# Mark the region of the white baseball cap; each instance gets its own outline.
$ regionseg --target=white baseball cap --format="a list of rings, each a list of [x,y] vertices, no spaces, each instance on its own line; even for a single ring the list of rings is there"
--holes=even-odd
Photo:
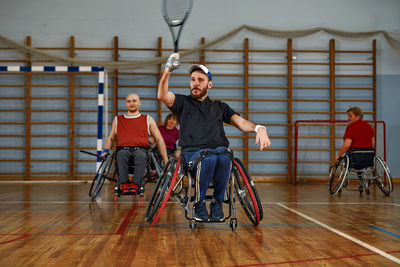
[[[212,81],[212,77],[211,73],[208,68],[203,65],[199,64],[194,64],[189,67],[188,72],[190,74],[196,70],[200,70],[204,72],[209,78],[210,81]]]

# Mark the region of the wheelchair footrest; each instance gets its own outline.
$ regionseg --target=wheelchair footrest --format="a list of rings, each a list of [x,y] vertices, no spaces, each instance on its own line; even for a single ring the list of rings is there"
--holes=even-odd
[[[213,195],[206,195],[206,200],[209,200],[213,199]],[[193,197],[190,197],[190,202],[194,202],[196,201],[196,197],[195,196],[191,196]],[[228,200],[224,200],[223,203],[229,204],[231,202]]]
[[[224,220],[220,221],[214,221],[210,219],[209,221],[202,221],[194,219],[193,219],[196,223],[200,223],[204,224],[209,223],[207,224],[212,223],[222,223],[226,222],[226,217]]]

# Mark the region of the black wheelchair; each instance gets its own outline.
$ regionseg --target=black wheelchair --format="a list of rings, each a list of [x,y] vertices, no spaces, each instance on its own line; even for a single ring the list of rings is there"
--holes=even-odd
[[[242,163],[238,158],[234,158],[232,151],[228,149],[224,151],[204,151],[194,160],[186,164],[182,156],[177,158],[170,158],[166,165],[164,166],[164,170],[154,189],[147,208],[145,220],[153,226],[158,220],[168,200],[173,198],[184,208],[186,220],[189,220],[189,227],[194,231],[197,222],[194,218],[194,203],[196,195],[194,186],[196,178],[192,171],[202,159],[213,153],[225,153],[230,157],[232,164],[230,176],[225,193],[225,198],[223,203],[228,205],[229,211],[222,222],[230,219],[230,227],[234,230],[237,226],[235,203],[237,196],[247,216],[253,225],[257,226],[263,218],[263,210],[262,205],[253,181]],[[211,199],[213,195],[207,195],[205,199]],[[212,182],[209,187],[212,188]]]
[[[108,180],[116,183],[114,191],[114,201],[117,201],[121,195],[136,195],[136,193],[127,193],[122,194],[122,191],[120,187],[120,184],[117,173],[116,154],[113,150],[106,157],[98,156],[97,154],[82,150],[81,152],[99,157],[101,158],[101,164],[97,171],[95,175],[89,191],[89,195],[91,200],[95,200],[97,196],[98,196],[105,181]],[[146,163],[146,169],[144,177],[145,183],[155,181],[161,176],[163,168],[163,162],[159,153],[155,150],[154,146],[146,148],[146,154],[147,158]],[[133,174],[134,167],[132,159],[130,159],[129,164],[129,174]],[[139,191],[140,199],[143,200],[144,186],[141,186]]]
[[[329,178],[329,190],[331,195],[340,194],[343,188],[347,187],[350,180],[359,180],[359,191],[361,195],[364,190],[367,195],[370,193],[369,185],[376,183],[382,192],[388,197],[393,190],[392,178],[388,167],[384,160],[377,156],[374,149],[368,148],[356,148],[358,149],[353,149],[344,154],[340,160],[335,165],[331,166]]]

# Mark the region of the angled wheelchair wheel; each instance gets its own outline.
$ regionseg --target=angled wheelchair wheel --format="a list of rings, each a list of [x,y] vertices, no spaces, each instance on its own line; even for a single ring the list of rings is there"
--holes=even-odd
[[[376,181],[379,187],[384,194],[388,196],[393,191],[393,187],[391,175],[388,167],[386,163],[379,156],[375,156],[375,168],[376,174],[375,172]]]
[[[329,190],[331,195],[335,195],[336,193],[340,192],[343,185],[344,184],[347,177],[349,162],[349,158],[346,154],[346,156],[342,157],[340,161],[333,166],[331,167],[329,177]]]
[[[158,181],[151,196],[148,207],[147,207],[145,220],[151,223],[151,227],[156,223],[164,208],[168,200],[175,183],[180,163],[180,158],[176,159],[171,157],[165,166],[161,176]]]
[[[235,180],[234,187],[235,187],[235,191],[244,210],[247,216],[250,220],[254,226],[257,226],[263,218],[263,211],[260,199],[257,192],[254,184],[250,176],[245,168],[243,164],[237,157],[234,161],[234,165],[232,169]]]
[[[89,191],[89,195],[91,198],[91,200],[93,200],[97,197],[100,192],[105,180],[108,176],[108,174],[112,166],[114,159],[114,152],[112,152],[103,160],[102,160],[101,164],[94,178]]]

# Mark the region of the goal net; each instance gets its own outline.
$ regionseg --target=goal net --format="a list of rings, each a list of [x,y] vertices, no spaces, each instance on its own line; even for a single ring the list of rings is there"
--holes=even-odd
[[[343,136],[348,123],[346,120],[299,120],[295,122],[294,147],[294,184],[298,181],[328,181],[329,172],[329,168],[335,161],[335,157],[343,142]],[[385,125],[384,121],[378,121],[364,120],[371,125],[375,132],[375,147],[377,155],[386,161],[386,138]]]

